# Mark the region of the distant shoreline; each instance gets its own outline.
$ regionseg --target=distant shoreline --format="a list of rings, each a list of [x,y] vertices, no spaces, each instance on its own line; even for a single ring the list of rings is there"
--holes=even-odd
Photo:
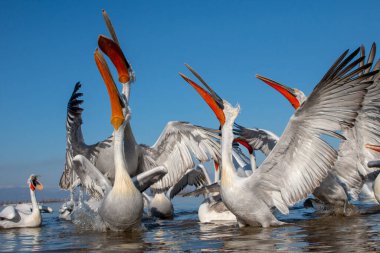
[[[37,202],[40,204],[45,203],[55,203],[64,202],[67,200],[63,198],[56,199],[52,198],[54,199],[45,199]],[[26,203],[30,203],[30,199],[29,201],[0,201],[0,206],[8,205],[21,204]]]

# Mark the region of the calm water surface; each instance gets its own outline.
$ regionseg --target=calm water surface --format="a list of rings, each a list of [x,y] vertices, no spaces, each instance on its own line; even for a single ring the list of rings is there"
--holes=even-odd
[[[274,251],[291,252],[298,251],[303,252],[307,251],[324,252],[380,252],[380,210],[368,205],[360,205],[360,208],[374,210],[371,214],[361,215],[347,218],[337,217],[323,217],[317,216],[310,211],[303,208],[294,208],[288,216],[278,216],[281,220],[292,223],[286,226],[271,228],[246,228],[240,229],[233,224],[224,223],[220,224],[202,224],[198,223],[197,208],[201,199],[193,200],[178,198],[175,201],[176,215],[174,219],[165,221],[148,218],[144,219],[145,230],[130,233],[112,232],[99,232],[83,229],[70,222],[59,220],[57,211],[61,203],[50,204],[56,212],[49,214],[43,214],[43,224],[41,228],[0,230],[0,252],[21,251],[59,251],[63,252],[74,251],[115,251],[132,252],[203,251],[207,252],[218,251],[258,251],[269,252]]]

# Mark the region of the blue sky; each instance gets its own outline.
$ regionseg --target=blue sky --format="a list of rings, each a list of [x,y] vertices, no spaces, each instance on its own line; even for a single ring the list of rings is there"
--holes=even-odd
[[[137,80],[131,91],[132,124],[138,142],[152,145],[168,121],[179,120],[209,127],[218,127],[218,122],[206,105],[189,85],[180,78],[178,71],[191,76],[183,64],[188,63],[201,74],[204,78],[221,96],[234,104],[239,103],[242,109],[237,122],[245,126],[267,128],[280,135],[293,111],[289,104],[273,90],[255,78],[255,74],[260,74],[301,89],[308,95],[331,64],[346,48],[354,49],[363,44],[369,49],[372,42],[379,42],[380,32],[378,18],[380,11],[380,2],[376,1],[241,1],[24,1],[0,1],[0,71],[1,75],[0,92],[0,108],[1,112],[0,137],[2,144],[0,148],[0,186],[25,186],[26,178],[32,173],[40,174],[46,186],[56,187],[64,164],[66,105],[75,83],[81,81],[84,94],[83,131],[86,142],[90,144],[108,137],[112,131],[110,123],[110,108],[106,91],[93,59],[93,53],[97,46],[97,35],[108,33],[101,14],[103,8],[108,12],[116,29],[123,50],[134,68]]]

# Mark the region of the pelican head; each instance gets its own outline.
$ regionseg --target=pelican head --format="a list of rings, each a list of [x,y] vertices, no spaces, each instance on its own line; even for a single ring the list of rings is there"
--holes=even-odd
[[[306,98],[305,94],[301,91],[295,88],[291,88],[282,84],[279,83],[273,80],[257,74],[256,77],[259,79],[272,87],[282,94],[292,105],[295,109],[298,109],[302,103],[306,100]]]
[[[43,186],[38,180],[38,176],[33,174],[29,177],[29,178],[27,182],[29,186],[29,188],[33,191],[35,191],[35,189],[40,190],[44,189],[43,188]]]

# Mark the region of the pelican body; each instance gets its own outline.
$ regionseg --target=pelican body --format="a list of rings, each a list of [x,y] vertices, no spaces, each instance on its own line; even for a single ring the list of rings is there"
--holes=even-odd
[[[141,221],[143,210],[143,200],[142,195],[138,189],[135,186],[126,169],[128,165],[124,160],[123,144],[124,138],[124,131],[123,127],[120,127],[114,131],[115,167],[115,181],[112,190],[105,196],[99,209],[99,214],[112,230],[124,230],[130,228],[139,226]]]
[[[38,204],[36,198],[35,193],[35,189],[42,190],[43,188],[42,184],[38,181],[37,176],[31,175],[28,180],[30,191],[31,200],[32,206],[32,211],[23,211],[12,206],[8,206],[3,209],[0,213],[0,227],[5,228],[12,228],[33,227],[37,227],[41,226],[42,220]]]

